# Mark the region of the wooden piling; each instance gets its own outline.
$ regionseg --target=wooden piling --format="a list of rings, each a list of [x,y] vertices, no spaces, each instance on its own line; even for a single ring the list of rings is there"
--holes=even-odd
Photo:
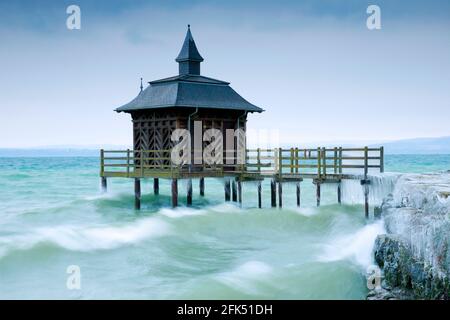
[[[201,179],[200,177],[199,184],[199,190],[200,196],[204,196],[205,182],[203,176]]]
[[[153,190],[155,195],[158,195],[159,193],[159,180],[158,178],[154,178],[153,183]]]
[[[339,182],[337,186],[337,195],[338,203],[341,204],[342,191],[341,186],[341,182]]]
[[[257,189],[258,195],[258,208],[262,208],[262,185],[261,181],[258,181]]]
[[[271,207],[276,207],[276,182],[274,178],[271,181]]]
[[[368,218],[369,216],[369,185],[367,184],[364,185],[364,189],[365,207],[365,217]]]
[[[240,205],[241,207],[242,205],[242,183],[240,179],[237,180],[238,201]]]
[[[300,207],[301,203],[301,192],[300,185],[299,181],[296,185],[296,198],[297,206]]]
[[[173,177],[171,186],[172,200],[172,207],[177,207],[178,203],[178,181],[175,177],[174,179]]]
[[[237,201],[237,193],[236,184],[236,180],[233,180],[232,183],[232,201],[235,202]]]
[[[230,201],[230,183],[231,185],[230,179],[225,179],[224,189],[225,195],[225,201]]]
[[[105,177],[101,177],[101,191],[104,193],[108,192],[107,191],[107,178]]]
[[[319,181],[316,181],[316,194],[317,206],[320,206],[321,198],[321,185]]]
[[[282,183],[280,180],[278,183],[278,194],[279,208],[282,208]]]
[[[135,200],[135,208],[136,210],[140,210],[141,206],[141,185],[140,180],[139,178],[135,178],[134,184]]]
[[[187,182],[187,204],[188,206],[192,205],[192,179],[188,179]]]

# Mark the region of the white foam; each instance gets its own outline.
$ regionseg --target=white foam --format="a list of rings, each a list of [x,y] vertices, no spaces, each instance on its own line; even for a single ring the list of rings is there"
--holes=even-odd
[[[169,225],[161,220],[154,218],[145,218],[126,225],[110,227],[101,226],[93,227],[85,226],[63,225],[50,228],[39,228],[35,230],[27,231],[25,235],[5,236],[0,238],[0,257],[4,256],[10,252],[17,250],[26,250],[43,243],[50,243],[68,250],[79,251],[87,251],[111,249],[124,245],[132,244],[150,238],[164,235],[169,232]]]
[[[318,256],[318,261],[329,262],[347,259],[355,262],[363,267],[367,267],[372,264],[372,252],[376,237],[381,234],[385,233],[384,225],[381,220],[365,226],[353,234],[336,238],[334,239],[324,246],[324,252]]]
[[[258,291],[257,287],[257,283],[267,280],[268,277],[273,271],[272,267],[265,263],[260,261],[249,261],[228,272],[222,273],[217,276],[217,279],[221,282],[233,288],[238,288],[243,291],[249,293],[255,293]]]

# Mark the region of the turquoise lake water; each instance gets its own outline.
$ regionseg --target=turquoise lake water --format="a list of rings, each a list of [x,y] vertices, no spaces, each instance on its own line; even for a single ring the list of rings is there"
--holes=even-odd
[[[243,207],[223,202],[223,182],[218,179],[206,179],[206,197],[198,196],[198,181],[194,181],[194,201],[192,209],[185,206],[185,183],[179,182],[180,208],[170,209],[169,181],[160,181],[160,196],[152,195],[152,180],[144,180],[142,186],[142,211],[133,210],[133,181],[126,179],[108,179],[108,194],[100,194],[98,171],[99,162],[97,158],[55,158],[0,158],[0,299],[34,298],[53,299],[197,299],[247,298],[257,299],[364,299],[367,292],[365,273],[372,260],[371,250],[375,236],[384,232],[382,222],[364,218],[362,205],[349,203],[337,205],[335,186],[324,186],[322,207],[315,208],[315,191],[311,182],[302,182],[302,208],[295,207],[295,185],[285,184],[283,209],[270,209],[268,180],[263,185],[263,209],[257,209],[256,185],[249,183],[243,183]],[[386,160],[386,171],[420,173],[450,170],[450,155],[387,155]],[[67,289],[67,267],[77,265],[81,273],[80,290]]]

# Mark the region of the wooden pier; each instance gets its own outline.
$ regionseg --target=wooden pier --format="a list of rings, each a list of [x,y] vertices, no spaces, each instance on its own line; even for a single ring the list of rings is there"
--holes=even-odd
[[[159,195],[159,179],[170,179],[172,183],[172,206],[176,207],[178,203],[178,180],[187,179],[187,205],[192,205],[192,178],[199,178],[200,195],[205,196],[205,178],[224,178],[224,185],[225,201],[236,201],[242,204],[242,182],[249,181],[257,181],[258,207],[262,208],[262,180],[271,178],[271,207],[283,207],[283,183],[296,183],[296,204],[300,207],[301,182],[308,179],[312,181],[316,187],[317,207],[321,202],[321,185],[325,183],[337,183],[337,201],[341,204],[341,182],[346,179],[359,180],[364,189],[364,210],[367,218],[369,214],[369,188],[370,182],[368,178],[369,170],[384,172],[384,148],[348,148],[336,147],[330,148],[300,149],[302,148],[246,149],[246,164],[195,164],[175,165],[170,161],[171,150],[100,150],[100,173],[102,185],[102,189],[107,190],[107,178],[133,178],[135,183],[135,208],[140,210],[141,200],[141,179],[148,178],[154,178],[154,193]]]

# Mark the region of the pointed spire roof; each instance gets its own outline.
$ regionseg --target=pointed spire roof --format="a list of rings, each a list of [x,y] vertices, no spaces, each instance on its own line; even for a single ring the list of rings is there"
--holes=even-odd
[[[180,52],[176,59],[177,62],[193,61],[197,62],[201,62],[204,60],[198,51],[194,40],[190,30],[190,25],[188,25],[188,28],[184,42]]]

